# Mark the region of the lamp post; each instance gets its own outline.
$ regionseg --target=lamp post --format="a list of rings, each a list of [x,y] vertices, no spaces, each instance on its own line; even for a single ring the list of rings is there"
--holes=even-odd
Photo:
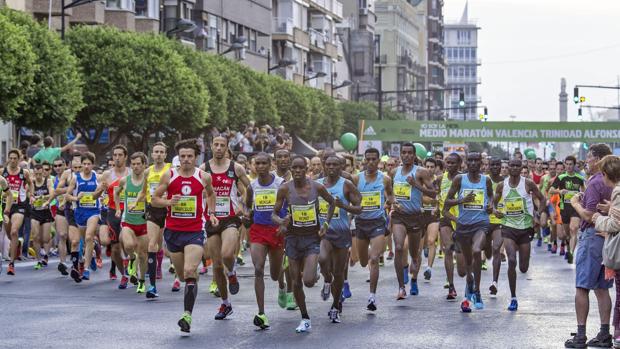
[[[181,18],[177,22],[174,28],[166,32],[166,36],[170,37],[174,34],[184,32],[191,32],[195,30],[197,26],[196,25],[193,21]]]
[[[342,88],[347,87],[353,84],[353,82],[349,80],[344,80],[340,85],[336,86],[334,86],[334,77],[335,73],[332,73],[331,76],[331,84],[330,82],[331,90],[331,98],[334,98],[334,90],[336,90]]]
[[[305,85],[305,82],[315,79],[323,77],[327,75],[326,73],[322,72],[318,72],[313,74],[312,76],[306,77],[306,63],[304,63],[304,71],[303,82]]]
[[[65,36],[65,10],[71,8],[79,6],[95,1],[97,0],[76,0],[66,5],[65,4],[65,0],[61,0],[61,40],[64,40]]]
[[[269,49],[267,52],[267,61],[268,71],[267,69],[268,74],[273,70],[280,68],[291,66],[297,64],[297,61],[292,59],[281,59],[283,60],[278,61],[276,65],[272,67],[270,64],[271,62],[271,52]]]
[[[220,55],[224,55],[232,51],[239,51],[245,48],[244,42],[245,43],[246,42],[246,38],[242,36],[240,36],[235,39],[231,45],[226,51],[219,53],[219,47],[218,50],[218,54]],[[218,43],[218,48],[219,46],[219,41]]]

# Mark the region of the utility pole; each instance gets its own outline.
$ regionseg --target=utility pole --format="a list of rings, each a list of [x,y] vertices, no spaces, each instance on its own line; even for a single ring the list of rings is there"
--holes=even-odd
[[[375,38],[375,44],[377,52],[377,57],[376,59],[378,63],[377,65],[378,69],[378,92],[377,96],[378,100],[378,119],[381,120],[383,119],[383,98],[382,81],[382,77],[381,46],[380,41],[381,35],[376,33]]]

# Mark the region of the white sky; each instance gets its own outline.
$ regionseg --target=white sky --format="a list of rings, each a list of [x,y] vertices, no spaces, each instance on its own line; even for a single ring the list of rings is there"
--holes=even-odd
[[[569,97],[568,121],[577,121],[577,107],[572,101],[574,84],[599,85],[617,85],[617,77],[620,73],[620,0],[469,0],[469,19],[476,19],[480,28],[478,46],[482,64],[479,71],[482,81],[479,91],[483,104],[489,107],[489,121],[509,121],[509,115],[517,115],[517,121],[559,121],[559,109],[558,98],[561,76],[566,78]],[[580,94],[587,97],[587,104],[605,106],[617,105],[617,90],[580,89]],[[446,21],[460,19],[466,0],[445,0],[444,17]],[[584,119],[589,120],[589,111],[584,109]]]

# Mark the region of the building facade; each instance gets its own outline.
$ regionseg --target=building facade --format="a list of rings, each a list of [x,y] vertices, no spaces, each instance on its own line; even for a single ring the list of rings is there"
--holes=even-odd
[[[442,90],[446,87],[445,73],[444,44],[443,0],[427,0],[427,84],[429,91],[427,93],[427,108],[426,119],[433,120],[442,120],[446,112],[440,109],[445,108],[445,101],[446,91]]]
[[[468,18],[468,10],[466,5],[460,21],[444,24],[445,52],[445,57],[447,64],[447,87],[455,90],[449,91],[448,96],[449,96],[448,107],[452,108],[448,114],[450,119],[473,120],[478,120],[478,109],[481,99],[478,93],[478,87],[481,82],[478,72],[478,68],[481,64],[481,60],[478,56],[478,32],[480,29],[475,22]],[[459,91],[463,91],[465,99],[465,107],[460,109],[459,105],[460,97]]]

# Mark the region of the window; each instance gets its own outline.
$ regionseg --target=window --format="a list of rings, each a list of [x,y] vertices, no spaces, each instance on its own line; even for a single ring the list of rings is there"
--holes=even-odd
[[[363,76],[365,73],[365,56],[364,52],[355,52],[353,56],[353,74],[357,76]]]
[[[221,40],[225,42],[229,41],[228,40],[228,27],[229,29],[228,21],[226,20],[222,20]]]
[[[135,12],[136,16],[141,17],[145,17],[157,19],[159,18],[159,0],[135,0]]]
[[[250,51],[256,52],[257,50],[257,33],[255,30],[251,30],[250,33],[250,43],[249,47]]]
[[[134,9],[133,4],[133,0],[106,0],[106,7],[108,8],[117,9],[132,10]]]
[[[235,23],[231,22],[230,23],[228,26],[229,30],[228,34],[229,40],[232,43],[237,36],[237,27]]]
[[[476,48],[471,48],[471,58],[474,59],[476,58]]]

